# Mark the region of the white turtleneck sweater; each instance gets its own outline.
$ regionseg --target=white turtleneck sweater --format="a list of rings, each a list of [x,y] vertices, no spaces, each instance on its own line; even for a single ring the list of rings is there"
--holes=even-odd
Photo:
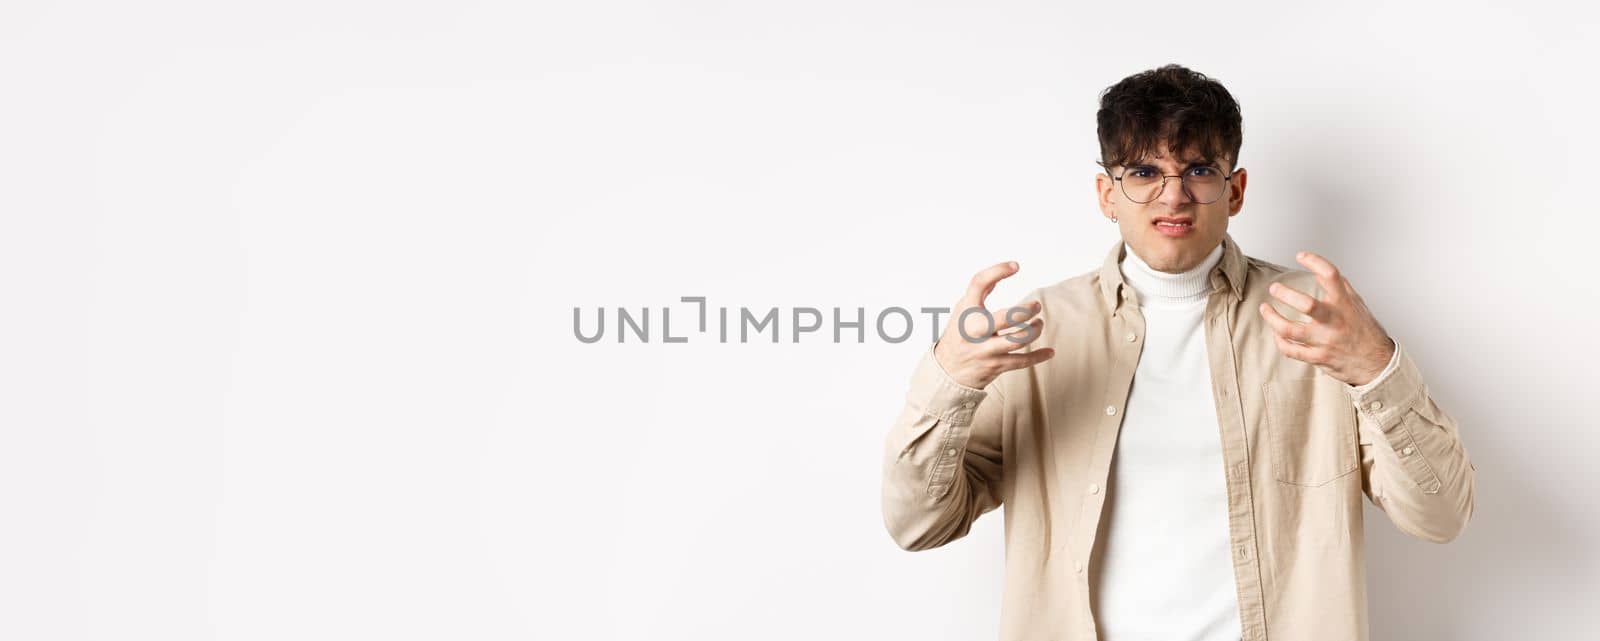
[[[1104,641],[1239,641],[1241,630],[1230,551],[1226,489],[1219,427],[1213,397],[1203,318],[1210,291],[1210,273],[1220,261],[1224,250],[1220,243],[1199,265],[1178,275],[1155,271],[1127,246],[1120,267],[1125,280],[1139,295],[1140,310],[1146,321],[1146,336],[1116,445],[1100,542],[1102,546],[1098,588],[1094,593],[1097,618]],[[1395,341],[1395,352],[1385,369],[1369,383],[1351,388],[1359,392],[1377,386],[1394,372],[1402,347]]]
[[[1241,629],[1230,550],[1224,465],[1202,319],[1210,291],[1209,274],[1223,256],[1221,243],[1199,265],[1179,275],[1155,271],[1128,247],[1120,267],[1125,280],[1137,292],[1146,335],[1114,453],[1103,534],[1096,617],[1105,641],[1239,641]]]

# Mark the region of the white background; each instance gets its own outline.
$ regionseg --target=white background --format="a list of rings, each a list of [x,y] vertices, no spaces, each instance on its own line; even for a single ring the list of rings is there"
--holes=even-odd
[[[1405,537],[1369,505],[1366,532],[1374,640],[1565,639],[1592,634],[1600,573],[1595,385],[1596,325],[1596,10],[1587,4],[1401,6],[1346,2],[1293,10],[1276,3],[970,3],[861,0],[782,3],[6,2],[0,20],[0,639],[984,639],[998,631],[1002,515],[987,514],[965,540],[915,555],[895,547],[879,520],[879,455],[930,326],[906,343],[833,344],[823,332],[792,343],[722,344],[692,332],[680,296],[706,296],[714,308],[948,306],[977,268],[1011,258],[1023,265],[992,302],[1096,268],[1117,237],[1092,202],[1097,94],[1126,74],[1176,61],[1223,80],[1244,107],[1248,201],[1230,230],[1249,254],[1286,265],[1307,248],[1338,263],[1423,370],[1435,398],[1457,418],[1478,471],[1477,513],[1462,537],[1444,547]],[[572,334],[572,308],[675,306],[688,344],[580,343]]]

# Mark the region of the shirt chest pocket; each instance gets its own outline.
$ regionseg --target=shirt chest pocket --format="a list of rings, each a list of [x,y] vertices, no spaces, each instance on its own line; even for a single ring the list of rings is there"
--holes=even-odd
[[[1269,381],[1264,384],[1266,420],[1275,479],[1281,483],[1303,486],[1321,486],[1356,470],[1359,465],[1355,410],[1342,383],[1328,377],[1314,376]]]

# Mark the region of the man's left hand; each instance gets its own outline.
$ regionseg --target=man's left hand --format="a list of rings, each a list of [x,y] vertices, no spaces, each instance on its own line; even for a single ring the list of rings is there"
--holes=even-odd
[[[1368,383],[1382,373],[1394,354],[1394,342],[1370,312],[1360,296],[1332,263],[1314,253],[1301,251],[1296,260],[1314,274],[1324,293],[1321,300],[1277,282],[1269,287],[1271,295],[1311,318],[1310,322],[1297,322],[1286,319],[1268,303],[1263,302],[1258,309],[1273,330],[1278,349],[1288,357],[1315,365],[1326,374],[1349,385],[1356,386]]]

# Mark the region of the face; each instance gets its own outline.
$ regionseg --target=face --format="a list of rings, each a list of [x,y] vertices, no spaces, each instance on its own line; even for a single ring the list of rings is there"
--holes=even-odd
[[[1176,273],[1196,267],[1221,242],[1231,218],[1242,209],[1247,176],[1243,168],[1235,171],[1227,159],[1207,163],[1191,152],[1176,159],[1166,155],[1164,142],[1154,146],[1161,150],[1129,166],[1114,166],[1109,169],[1111,175],[1097,174],[1096,179],[1100,208],[1107,219],[1115,219],[1123,239],[1141,259],[1158,271]],[[1209,204],[1198,203],[1187,194],[1176,177],[1168,178],[1159,196],[1150,202],[1141,204],[1129,199],[1113,176],[1158,176],[1178,176],[1188,172],[1204,174],[1206,165],[1223,177],[1233,170],[1232,178],[1223,183],[1221,196]],[[1161,219],[1181,223],[1178,227],[1157,224]]]

